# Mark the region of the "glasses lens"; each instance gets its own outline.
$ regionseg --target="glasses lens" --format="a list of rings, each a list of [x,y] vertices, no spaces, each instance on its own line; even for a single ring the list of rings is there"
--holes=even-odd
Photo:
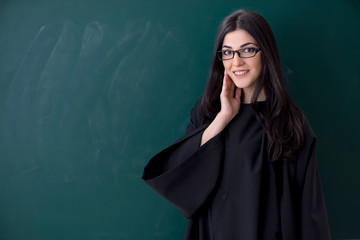
[[[230,50],[221,50],[221,59],[225,60],[233,58],[233,56],[234,52]]]
[[[255,48],[244,48],[239,50],[240,52],[241,57],[242,57],[246,58],[255,56],[255,55],[257,51],[257,49]]]

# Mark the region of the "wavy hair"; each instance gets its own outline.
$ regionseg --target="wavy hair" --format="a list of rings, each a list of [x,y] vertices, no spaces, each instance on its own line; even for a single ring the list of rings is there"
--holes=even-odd
[[[258,119],[260,120],[260,113],[256,107],[255,103],[263,87],[267,98],[265,102],[262,124],[267,134],[269,141],[269,152],[272,162],[281,159],[290,161],[294,159],[296,152],[302,147],[304,136],[303,130],[304,116],[303,112],[294,104],[285,86],[278,49],[274,35],[269,25],[265,19],[257,13],[243,10],[237,10],[225,18],[220,25],[217,33],[208,80],[206,87],[201,98],[201,114],[205,122],[211,123],[221,109],[220,96],[224,74],[224,67],[221,60],[217,59],[217,51],[221,50],[224,38],[226,34],[235,30],[240,29],[246,30],[257,42],[262,49],[262,70],[258,80],[257,80],[251,100],[251,105]]]

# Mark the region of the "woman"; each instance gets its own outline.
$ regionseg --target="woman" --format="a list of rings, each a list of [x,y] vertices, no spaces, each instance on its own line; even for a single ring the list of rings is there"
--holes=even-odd
[[[193,108],[185,136],[153,157],[145,168],[143,178],[148,184],[177,207],[189,220],[184,239],[219,240],[251,240],[264,239],[269,240],[282,239],[331,240],[325,204],[316,159],[316,139],[310,126],[302,112],[292,101],[284,85],[281,66],[276,42],[270,27],[264,18],[253,12],[238,10],[224,19],[218,30],[208,82],[204,92]]]

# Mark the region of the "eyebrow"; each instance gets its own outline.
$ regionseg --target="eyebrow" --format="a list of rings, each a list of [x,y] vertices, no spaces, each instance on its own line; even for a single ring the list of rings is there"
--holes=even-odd
[[[239,47],[242,48],[246,46],[251,44],[256,45],[257,45],[257,44],[249,42],[243,44]],[[228,48],[232,49],[232,47],[227,45],[224,45],[223,48]]]

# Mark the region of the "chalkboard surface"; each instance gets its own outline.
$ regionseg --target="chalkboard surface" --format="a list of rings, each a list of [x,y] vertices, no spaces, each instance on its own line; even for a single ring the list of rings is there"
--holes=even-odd
[[[68,240],[109,240],[122,239],[141,240],[145,239],[181,240],[187,222],[176,209],[150,189],[141,179],[142,169],[151,157],[183,135],[189,118],[189,111],[202,92],[206,82],[216,29],[220,21],[232,11],[241,8],[257,11],[269,21],[277,38],[288,86],[295,101],[304,110],[318,138],[318,160],[333,239],[360,238],[360,187],[359,183],[360,91],[359,57],[360,53],[360,5],[358,0],[334,1],[306,1],[266,0],[223,1],[107,0],[0,0],[0,240],[37,240],[41,239]]]

